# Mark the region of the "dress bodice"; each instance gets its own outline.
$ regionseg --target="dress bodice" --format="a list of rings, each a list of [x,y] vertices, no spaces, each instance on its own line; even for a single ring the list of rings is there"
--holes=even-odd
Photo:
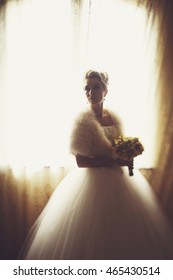
[[[113,140],[119,136],[117,132],[117,130],[115,126],[113,125],[109,126],[103,126],[103,129],[106,137],[112,142],[113,142]]]

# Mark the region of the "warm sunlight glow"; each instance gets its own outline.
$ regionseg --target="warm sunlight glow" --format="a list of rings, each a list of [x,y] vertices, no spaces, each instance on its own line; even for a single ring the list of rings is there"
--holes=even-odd
[[[25,165],[33,168],[37,166],[60,164],[64,164],[67,152],[62,148],[67,146],[67,139],[62,138],[61,135],[68,135],[70,118],[67,122],[68,112],[71,107],[71,96],[67,101],[67,94],[71,91],[70,70],[70,64],[71,54],[69,50],[72,43],[70,29],[70,7],[68,1],[61,2],[61,9],[66,11],[66,13],[60,11],[56,1],[52,1],[52,7],[49,7],[49,14],[47,11],[47,1],[25,1],[19,5],[14,2],[9,4],[7,16],[7,73],[6,77],[7,81],[7,102],[8,106],[7,110],[7,143],[8,151],[7,160],[12,166]],[[63,36],[63,44],[60,40],[60,36]]]
[[[119,113],[123,121],[125,131],[127,136],[138,136],[145,146],[145,152],[142,156],[135,159],[135,163],[143,166],[152,161],[153,136],[153,127],[151,124],[154,120],[153,101],[150,96],[151,90],[150,86],[153,86],[152,80],[153,62],[155,47],[155,41],[154,34],[150,41],[148,37],[150,29],[150,22],[146,27],[146,11],[127,3],[127,1],[110,1],[109,8],[106,1],[98,1],[93,1],[93,7],[91,15],[90,25],[91,31],[89,36],[87,68],[98,68],[109,73],[110,79],[110,93],[106,98],[106,104],[114,110]],[[97,21],[95,18],[97,13]]]
[[[127,136],[139,136],[146,149],[145,155],[138,160],[140,166],[151,165],[152,135],[152,126],[151,111],[152,101],[149,97],[149,84],[153,67],[154,43],[148,44],[145,11],[132,5],[119,1],[92,1],[91,12],[88,20],[89,7],[86,0],[84,1],[80,25],[78,29],[78,50],[74,50],[74,38],[73,34],[71,1],[51,1],[51,5],[45,0],[26,0],[18,3],[9,1],[7,8],[6,23],[6,89],[7,99],[6,118],[7,144],[7,163],[16,168],[24,165],[33,169],[43,166],[58,166],[66,164],[68,160],[68,145],[73,118],[85,105],[85,100],[82,91],[82,77],[85,70],[91,68],[107,71],[110,77],[110,92],[105,104],[120,114],[123,121]],[[150,114],[146,112],[149,108]]]

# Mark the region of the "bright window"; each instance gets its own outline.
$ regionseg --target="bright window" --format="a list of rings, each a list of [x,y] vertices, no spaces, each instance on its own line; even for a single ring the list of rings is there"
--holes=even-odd
[[[72,122],[77,113],[87,106],[82,89],[82,80],[85,71],[92,68],[109,72],[110,82],[109,94],[105,102],[105,106],[109,107],[119,114],[123,121],[126,135],[131,136],[139,136],[146,149],[145,154],[136,161],[139,166],[148,166],[152,165],[153,131],[154,120],[153,101],[153,89],[154,79],[153,75],[155,44],[154,31],[151,37],[150,27],[145,10],[120,0],[105,0],[83,1],[81,6],[70,0],[63,1],[25,0],[20,2],[10,1],[6,8],[4,68],[5,76],[4,80],[5,112],[4,121],[6,125],[1,127],[4,134],[4,147],[1,159],[15,168],[23,165],[34,168],[45,166],[58,166],[66,164],[68,157],[68,146]]]

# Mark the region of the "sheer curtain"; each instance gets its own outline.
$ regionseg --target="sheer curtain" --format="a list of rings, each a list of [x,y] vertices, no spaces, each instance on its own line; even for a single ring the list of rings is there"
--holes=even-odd
[[[83,86],[83,76],[85,71],[92,68],[109,72],[110,79],[109,93],[104,104],[119,114],[123,122],[125,133],[130,136],[139,136],[145,147],[145,153],[134,162],[136,167],[152,168],[157,167],[156,152],[156,96],[159,74],[155,67],[157,62],[161,67],[159,56],[155,57],[159,35],[161,28],[159,24],[162,18],[162,12],[164,5],[158,9],[157,5],[148,5],[154,1],[92,0],[67,0],[63,1],[51,0],[21,0],[19,1],[8,1],[1,13],[1,67],[0,120],[0,149],[1,211],[1,219],[3,227],[1,252],[6,258],[15,257],[28,230],[48,200],[52,192],[68,171],[64,168],[73,165],[68,150],[71,129],[73,121],[78,112],[87,106],[85,97],[82,90]],[[152,172],[148,178],[158,191],[156,181],[159,172]],[[10,217],[12,213],[15,218],[12,222]],[[15,239],[19,241],[14,247]],[[8,246],[4,245],[8,239]]]
[[[156,137],[155,144],[156,142],[155,153],[155,161],[154,159],[155,172],[151,175],[150,180],[153,186],[158,193],[163,204],[172,222],[173,220],[173,208],[172,204],[173,198],[173,86],[172,82],[173,64],[172,50],[173,46],[173,1],[156,1],[156,3],[153,3],[153,15],[158,15],[155,18],[155,24],[157,27],[158,32],[157,55],[157,78],[156,83],[157,87],[156,89],[157,93],[156,98],[157,118],[156,127]]]
[[[73,58],[73,44],[71,28],[71,10],[70,1],[52,1],[27,0],[17,3],[14,0],[7,5],[5,24],[5,39],[6,47],[5,58],[6,70],[5,79],[6,113],[6,142],[5,161],[14,169],[24,166],[33,170],[45,166],[59,166],[63,165],[65,160],[67,147],[68,133],[73,112],[71,108],[74,99],[72,62]]]
[[[57,167],[65,165],[68,158],[68,142],[73,118],[85,105],[85,99],[82,90],[83,75],[86,70],[92,68],[109,72],[110,79],[110,93],[107,98],[105,105],[110,107],[119,113],[123,121],[126,134],[140,137],[146,147],[146,151],[142,159],[142,165],[150,166],[152,162],[151,155],[152,142],[151,129],[148,125],[148,106],[151,107],[150,84],[153,68],[154,36],[150,42],[148,39],[150,27],[145,9],[132,5],[126,1],[113,0],[79,1],[57,1],[53,0],[49,3],[45,0],[24,0],[17,3],[11,0],[6,8],[5,25],[5,56],[4,93],[5,107],[4,148],[1,144],[2,154],[1,159],[15,170],[23,166],[34,170],[43,166]]]

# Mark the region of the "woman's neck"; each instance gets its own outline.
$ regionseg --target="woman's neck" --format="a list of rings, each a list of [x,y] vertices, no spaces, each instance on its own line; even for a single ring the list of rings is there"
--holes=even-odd
[[[100,104],[96,106],[91,107],[97,118],[102,118],[103,114],[103,103]]]

